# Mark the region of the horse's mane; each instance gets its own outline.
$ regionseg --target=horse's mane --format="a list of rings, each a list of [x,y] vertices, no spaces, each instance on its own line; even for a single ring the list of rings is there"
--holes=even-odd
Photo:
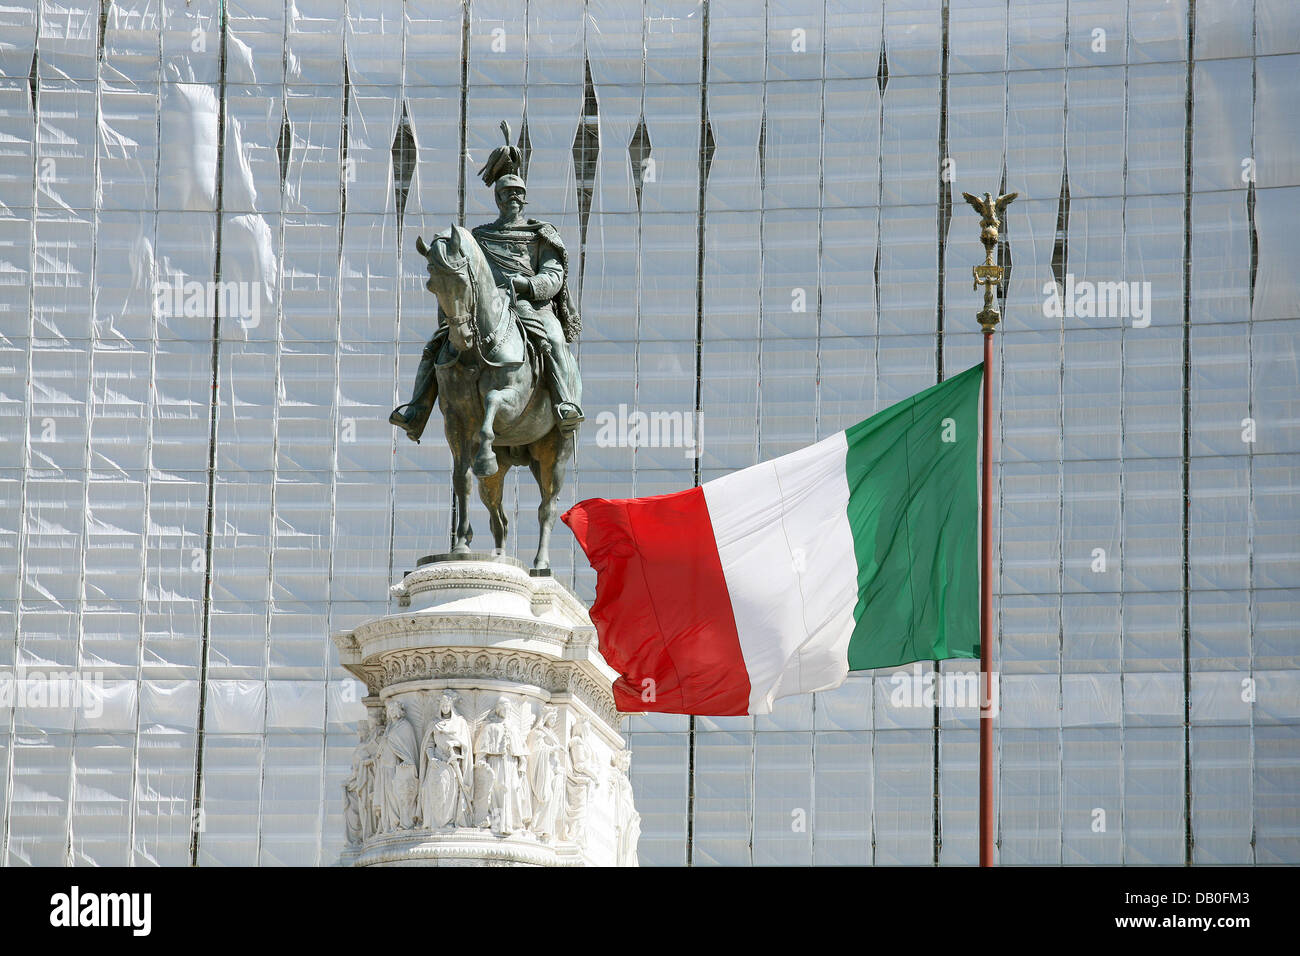
[[[454,225],[444,234],[438,235],[435,239],[432,250],[439,266],[448,271],[460,271],[463,264],[461,260],[452,259],[447,256],[447,244],[451,239],[453,230],[458,231],[459,244],[467,267],[467,276],[481,292],[495,287],[495,281],[485,255],[468,229]]]
[[[492,272],[486,256],[469,229],[458,226],[451,227],[458,230],[461,248],[468,260],[471,278],[480,292],[488,292],[495,287],[495,278]]]
[[[446,232],[437,236],[430,247],[430,254],[442,271],[459,272],[464,271],[470,283],[474,286],[480,312],[477,319],[481,334],[489,333],[500,323],[493,307],[498,300],[495,294],[496,282],[487,258],[470,230],[453,224]],[[448,257],[447,246],[453,235],[456,230],[462,258]]]

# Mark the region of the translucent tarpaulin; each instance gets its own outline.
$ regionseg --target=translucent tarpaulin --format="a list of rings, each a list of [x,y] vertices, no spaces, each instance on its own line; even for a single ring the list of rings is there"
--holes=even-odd
[[[977,222],[959,192],[1019,191],[1003,222],[1009,273],[995,367],[996,649],[1002,696],[997,757],[1002,863],[1300,863],[1300,555],[1299,285],[1290,234],[1300,209],[1300,135],[1293,120],[1300,15],[1290,0],[1187,1],[690,0],[553,2],[166,0],[24,2],[0,11],[0,677],[77,672],[101,682],[93,709],[0,701],[0,860],[20,864],[327,864],[343,844],[340,791],[362,704],[327,635],[389,610],[387,586],[448,539],[450,462],[435,419],[418,447],[387,424],[438,321],[414,238],[495,215],[476,172],[507,122],[528,153],[529,213],[555,223],[570,250],[587,418],[563,500],[668,493],[811,443],[980,360],[968,267],[978,260]],[[977,727],[969,707],[907,699],[909,679],[875,672],[755,718],[628,717],[645,864],[975,863]],[[534,484],[514,471],[506,487],[514,554],[528,559],[536,543]],[[613,440],[598,416],[675,415],[677,438],[654,447]],[[590,601],[595,578],[562,530],[551,551],[557,576]],[[1127,310],[1081,308],[1081,283],[1126,283]]]

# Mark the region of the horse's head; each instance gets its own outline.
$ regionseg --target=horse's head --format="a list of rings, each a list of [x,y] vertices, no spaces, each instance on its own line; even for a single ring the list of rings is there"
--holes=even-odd
[[[476,328],[477,297],[475,289],[476,280],[466,245],[474,240],[462,236],[463,230],[453,224],[426,246],[421,237],[416,238],[417,252],[426,257],[429,276],[425,287],[437,296],[442,313],[447,322],[452,345],[459,351],[470,349],[476,344]]]

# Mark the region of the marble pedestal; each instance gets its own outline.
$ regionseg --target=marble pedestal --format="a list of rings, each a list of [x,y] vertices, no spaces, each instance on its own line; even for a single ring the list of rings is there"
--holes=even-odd
[[[348,844],[339,865],[635,865],[639,824],[627,775],[628,760],[610,687],[616,674],[598,654],[595,632],[584,606],[568,589],[549,576],[534,576],[510,557],[477,554],[429,557],[391,589],[399,610],[334,636],[342,664],[368,686],[367,714],[343,794]]]

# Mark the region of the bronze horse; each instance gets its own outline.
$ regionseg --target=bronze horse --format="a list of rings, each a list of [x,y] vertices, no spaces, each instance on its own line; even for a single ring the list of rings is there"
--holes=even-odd
[[[504,549],[508,521],[502,506],[505,476],[512,465],[528,465],[539,487],[542,501],[538,509],[540,538],[533,569],[549,570],[549,541],[568,461],[573,455],[574,432],[559,430],[551,401],[522,330],[511,310],[508,294],[497,287],[487,259],[470,231],[454,224],[427,245],[417,236],[416,249],[426,258],[429,277],[425,287],[436,295],[448,328],[448,347],[437,360],[438,399],[453,460],[452,476],[455,504],[452,553],[469,553],[472,533],[467,510],[471,470],[478,479],[479,494],[488,511],[496,550]]]

